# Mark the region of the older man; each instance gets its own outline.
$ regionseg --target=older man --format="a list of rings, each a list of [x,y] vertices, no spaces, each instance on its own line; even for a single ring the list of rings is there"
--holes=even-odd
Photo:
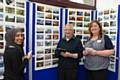
[[[55,55],[59,58],[58,65],[58,72],[59,80],[77,80],[77,76],[79,63],[79,59],[82,57],[82,53],[84,49],[80,40],[80,39],[74,36],[74,29],[72,24],[66,24],[64,28],[64,34],[65,34],[64,38],[62,38],[59,42],[55,51]]]

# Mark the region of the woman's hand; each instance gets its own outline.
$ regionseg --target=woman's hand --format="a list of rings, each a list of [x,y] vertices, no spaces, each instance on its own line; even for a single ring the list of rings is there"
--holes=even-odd
[[[85,52],[82,54],[89,55],[96,55],[97,51],[95,49],[91,48],[85,48]]]

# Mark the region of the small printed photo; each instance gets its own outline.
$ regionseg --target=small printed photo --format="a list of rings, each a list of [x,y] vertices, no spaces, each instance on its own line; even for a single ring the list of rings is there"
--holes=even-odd
[[[52,19],[52,14],[45,14],[45,18],[48,19]]]
[[[37,42],[37,46],[40,47],[38,46],[43,46],[44,44],[42,41],[41,42]]]
[[[75,16],[76,14],[75,13],[77,12],[73,11],[69,11],[69,15],[71,15]]]
[[[115,62],[115,57],[111,56],[113,57],[110,57],[110,62]]]
[[[59,34],[59,30],[55,29],[53,29],[53,34]]]
[[[52,33],[52,29],[46,29],[45,32],[47,34],[51,34]]]
[[[84,23],[84,27],[88,27],[89,25],[89,23]]]
[[[7,7],[6,6],[5,11],[6,13],[15,14],[15,8]]]
[[[3,25],[0,25],[0,32],[4,32]]]
[[[3,49],[4,47],[4,42],[0,42],[0,49]]]
[[[82,35],[80,34],[78,34],[75,36],[81,40],[82,39]]]
[[[98,17],[98,20],[99,22],[103,20],[101,17]]]
[[[116,34],[117,30],[115,29],[110,29],[110,34]]]
[[[104,16],[105,15],[109,14],[109,10],[105,10],[104,12]]]
[[[44,28],[37,28],[36,31],[37,29],[37,33],[44,33]]]
[[[44,65],[44,63],[42,62],[37,62],[36,65],[37,68],[45,66]]]
[[[15,28],[15,26],[13,25],[5,25],[5,30],[6,32],[11,29]]]
[[[78,18],[77,16],[77,21],[83,21],[84,17],[83,19],[83,16],[79,16]]]
[[[3,40],[3,34],[0,34],[0,40]]]
[[[101,12],[98,12],[98,16],[99,16],[103,15],[103,11],[99,11]]]
[[[22,2],[16,2],[16,7],[24,8],[25,6],[26,5]]]
[[[41,35],[37,34],[37,39],[44,39],[44,35]]]
[[[76,27],[83,27],[83,22],[77,22],[76,25]]]
[[[59,39],[59,35],[57,34],[53,34],[53,38],[54,40]]]
[[[90,12],[84,12],[84,16],[90,16]]]
[[[25,21],[23,17],[16,17],[16,22],[19,23],[25,23]]]
[[[79,29],[78,28],[75,32],[75,33],[80,35],[81,33],[82,35],[83,30]]]
[[[47,40],[51,40],[51,35],[45,35],[45,39]]]
[[[41,13],[37,12],[37,18],[44,18],[44,13]]]
[[[59,20],[59,15],[53,15],[53,20]]]
[[[52,54],[52,58],[55,59],[53,58],[58,58],[54,55],[56,54]]]
[[[37,19],[37,25],[44,25],[44,20]]]
[[[116,27],[116,21],[110,21],[110,27]]]
[[[45,12],[52,13],[52,7],[46,7]]]
[[[104,16],[104,20],[109,20],[109,16]]]
[[[4,15],[2,14],[0,14],[0,21],[3,21]]]
[[[51,60],[45,60],[44,64],[45,62],[45,66],[50,66],[51,64]]]
[[[51,52],[51,48],[46,48],[45,50],[45,54],[50,54]]]
[[[15,0],[5,0],[6,4],[8,5],[15,6]]]
[[[3,8],[4,9],[2,5],[0,5],[0,12],[3,12]]]
[[[115,64],[114,63],[110,63],[109,66],[110,69],[115,69]]]
[[[86,42],[87,41],[91,38],[88,36],[83,36],[83,38]]]
[[[113,41],[115,41],[117,37],[115,36],[110,36],[110,39]]]
[[[39,61],[40,60],[44,60],[44,55],[42,54],[40,54],[36,56],[36,60]]]
[[[53,26],[59,26],[59,21],[53,21]]]
[[[39,50],[38,52],[37,50],[37,55],[42,54],[44,54],[44,51],[43,50]]]
[[[15,16],[13,15],[6,15],[5,17],[5,21],[8,22],[15,22]]]
[[[116,18],[116,15],[110,15],[110,19],[113,20],[117,19]]]
[[[58,14],[60,13],[60,9],[58,8],[53,8],[53,13]]]
[[[52,44],[52,42],[50,41],[45,41],[45,46],[51,46]]]
[[[47,60],[51,59],[51,54],[47,54],[46,56],[45,54],[45,60]]]
[[[37,11],[45,12],[44,11],[44,6],[37,6]]]
[[[88,30],[84,30],[84,34],[89,34],[89,31]]]
[[[103,33],[108,34],[109,33],[108,29],[104,29],[103,32]]]
[[[50,26],[52,26],[52,21],[48,20],[45,20],[45,25]]]
[[[21,15],[24,16],[25,12],[24,14],[24,10],[18,9],[16,9],[16,13],[17,15]]]
[[[110,12],[111,13],[115,13],[118,12],[114,9],[111,9]]]
[[[84,17],[84,21],[87,22],[91,21],[90,20],[90,17]]]
[[[69,22],[69,24],[72,24],[75,28],[75,22]]]
[[[56,65],[58,62],[58,60],[53,60],[53,63],[51,64]]]
[[[81,11],[77,11],[77,16],[83,16],[83,12]]]
[[[56,46],[58,43],[58,41],[53,41],[53,46]]]
[[[109,27],[109,22],[104,22],[104,27]]]
[[[69,20],[75,21],[75,16],[69,16]]]

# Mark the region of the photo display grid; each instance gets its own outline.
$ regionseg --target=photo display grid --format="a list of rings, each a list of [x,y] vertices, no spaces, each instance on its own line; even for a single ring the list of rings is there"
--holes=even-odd
[[[100,22],[103,27],[104,33],[109,36],[112,41],[113,45],[114,45],[115,53],[111,56],[110,57],[110,61],[109,68],[107,68],[111,71],[115,72],[116,68],[115,70],[116,66],[116,48],[117,50],[116,46],[117,48],[116,42],[117,44],[116,40],[117,42],[117,29],[118,31],[117,22],[117,18],[118,16],[117,17],[118,13],[117,9],[119,8],[112,8],[110,9],[98,11],[98,18],[97,18],[99,22],[100,20]]]
[[[26,12],[26,0],[0,0],[0,76],[1,74],[0,79],[4,78],[3,77],[3,75],[2,75],[4,71],[3,60],[3,55],[5,47],[5,35],[6,31],[11,29],[14,28],[21,28],[23,32],[24,36],[26,36],[25,33],[26,29],[25,31],[26,27],[26,14],[25,16]],[[25,41],[26,43],[26,40]],[[26,47],[26,44],[25,45]]]
[[[57,60],[58,60],[55,56],[55,49],[60,38],[60,8],[58,7],[37,3],[36,4],[36,16],[35,20],[36,18],[35,23],[35,70],[39,70],[53,67],[57,65]]]
[[[79,38],[82,42],[83,45],[86,43],[89,37],[88,24],[90,23],[91,19],[91,10],[76,9],[68,8],[68,23],[73,24],[75,31],[75,36]],[[83,61],[84,57],[80,60],[80,64],[83,64]]]

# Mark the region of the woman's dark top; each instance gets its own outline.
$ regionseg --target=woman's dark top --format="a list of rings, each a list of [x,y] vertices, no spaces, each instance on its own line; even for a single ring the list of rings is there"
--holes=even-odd
[[[24,53],[23,48],[19,46],[14,44],[15,45],[10,45],[6,47],[4,54],[4,61],[5,69],[4,76],[4,80],[24,80],[24,70],[26,62],[28,62],[28,59],[23,59]]]

